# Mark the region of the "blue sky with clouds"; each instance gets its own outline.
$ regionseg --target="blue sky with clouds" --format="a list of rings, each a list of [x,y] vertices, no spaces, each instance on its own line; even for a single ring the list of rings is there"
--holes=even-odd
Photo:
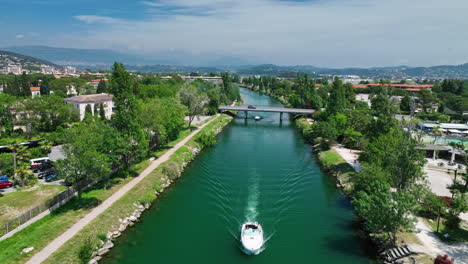
[[[252,0],[148,0],[144,1],[120,0],[0,0],[1,11],[0,22],[0,47],[16,45],[47,45],[59,47],[92,48],[103,48],[148,55],[172,53],[189,56],[236,57],[255,63],[273,63],[286,65],[301,64],[334,67],[348,67],[365,66],[458,64],[468,62],[468,43],[466,11],[468,7],[468,1],[464,0]]]

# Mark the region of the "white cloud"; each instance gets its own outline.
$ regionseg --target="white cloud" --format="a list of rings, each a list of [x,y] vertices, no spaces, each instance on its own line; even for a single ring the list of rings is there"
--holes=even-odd
[[[24,38],[26,36],[23,34],[17,34],[15,37],[15,38],[20,39]]]
[[[463,32],[468,26],[465,12],[468,8],[468,0],[391,0],[321,0],[305,2],[297,2],[282,0],[162,0],[157,2],[143,0],[142,6],[146,8],[147,16],[139,20],[124,20],[115,18],[89,15],[76,16],[75,18],[88,24],[99,23],[105,26],[82,37],[66,36],[62,43],[77,43],[82,47],[110,48],[133,51],[146,54],[163,53],[168,50],[184,52],[188,54],[218,54],[248,58],[254,61],[269,62],[280,64],[307,64],[338,67],[351,66],[372,66],[395,65],[405,62],[409,65],[434,65],[444,61],[448,63],[457,63],[461,61],[468,61],[468,37]]]
[[[120,23],[123,21],[120,19],[118,19],[110,17],[103,16],[89,15],[77,15],[79,16],[74,16],[74,18],[80,21],[84,22],[88,24],[100,23],[105,24],[113,24]]]

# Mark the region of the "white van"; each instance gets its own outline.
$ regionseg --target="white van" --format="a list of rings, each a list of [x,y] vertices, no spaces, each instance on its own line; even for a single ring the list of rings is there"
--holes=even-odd
[[[43,163],[48,162],[51,160],[47,157],[43,157],[41,158],[31,159],[30,161],[31,169],[32,169],[37,166]]]

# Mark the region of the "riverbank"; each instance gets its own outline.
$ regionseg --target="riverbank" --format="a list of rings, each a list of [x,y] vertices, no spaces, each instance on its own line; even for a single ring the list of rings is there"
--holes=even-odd
[[[89,239],[93,246],[99,246],[100,241],[109,239],[108,232],[122,232],[129,224],[127,223],[122,229],[122,221],[134,213],[137,205],[143,205],[147,207],[178,177],[170,179],[169,173],[164,169],[175,164],[180,168],[178,175],[182,172],[184,167],[198,154],[203,147],[197,140],[202,134],[209,133],[219,133],[233,118],[223,115],[215,118],[208,124],[196,133],[191,135],[190,139],[182,141],[180,146],[176,146],[173,150],[168,152],[167,160],[163,160],[164,156],[158,158],[160,166],[150,167],[148,173],[145,178],[140,178],[141,175],[134,180],[139,179],[132,187],[130,192],[125,193],[104,209],[86,224],[71,237],[63,246],[59,247],[57,251],[48,253],[48,258],[42,263],[79,263],[83,262],[83,256],[80,260],[79,254],[83,254],[83,247]],[[34,263],[35,259],[31,259],[29,263]]]

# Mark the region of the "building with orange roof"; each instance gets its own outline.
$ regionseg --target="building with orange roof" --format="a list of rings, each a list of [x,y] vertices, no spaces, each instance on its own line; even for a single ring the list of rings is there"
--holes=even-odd
[[[41,95],[40,89],[41,91],[40,87],[32,87],[30,88],[32,97],[39,96]]]

